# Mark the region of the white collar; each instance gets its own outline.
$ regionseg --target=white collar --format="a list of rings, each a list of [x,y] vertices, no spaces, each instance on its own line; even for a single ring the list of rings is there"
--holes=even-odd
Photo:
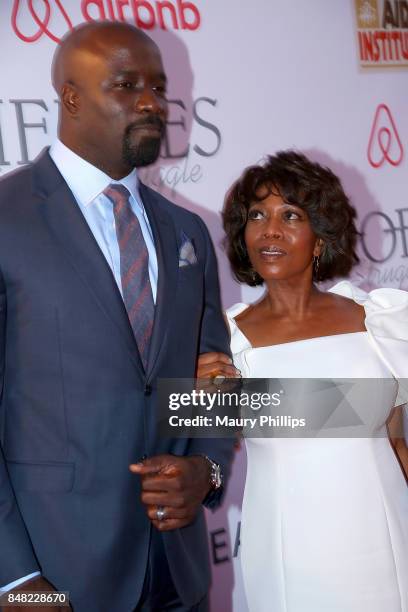
[[[143,207],[139,193],[139,182],[135,167],[130,174],[118,181],[114,180],[102,171],[75,153],[65,145],[57,138],[51,146],[49,152],[50,155],[69,187],[77,201],[86,206],[90,205],[101,192],[111,183],[120,183],[127,187],[127,188],[139,206]]]

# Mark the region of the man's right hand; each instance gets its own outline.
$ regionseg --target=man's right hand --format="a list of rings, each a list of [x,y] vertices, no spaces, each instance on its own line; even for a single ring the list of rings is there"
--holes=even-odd
[[[56,589],[44,578],[41,576],[36,576],[36,577],[23,583],[14,589],[5,594],[3,598],[10,594],[14,594],[16,595],[20,593],[43,592],[55,593]],[[43,607],[44,605],[34,605],[29,607],[16,604],[1,607],[1,612],[68,612],[73,609],[69,606],[63,607],[59,605]]]

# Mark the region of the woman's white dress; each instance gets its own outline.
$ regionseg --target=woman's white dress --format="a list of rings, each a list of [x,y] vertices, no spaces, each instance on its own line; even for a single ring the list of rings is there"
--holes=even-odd
[[[366,309],[366,332],[321,337],[254,349],[236,325],[234,318],[248,306],[239,303],[228,310],[235,366],[241,369],[243,377],[260,378],[376,378],[375,389],[365,399],[362,413],[368,414],[378,435],[374,437],[286,438],[246,438],[248,468],[242,512],[241,539],[241,561],[248,604],[251,612],[408,612],[408,487],[385,431],[385,423],[393,407],[406,401],[403,378],[408,379],[408,294],[400,290],[378,289],[367,295],[344,280],[330,291],[352,298]]]

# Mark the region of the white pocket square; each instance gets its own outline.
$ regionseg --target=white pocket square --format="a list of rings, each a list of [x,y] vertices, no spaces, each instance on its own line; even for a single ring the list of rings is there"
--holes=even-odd
[[[179,267],[183,267],[196,264],[198,260],[195,251],[194,246],[192,242],[186,234],[182,230],[181,235],[181,245],[179,251]]]

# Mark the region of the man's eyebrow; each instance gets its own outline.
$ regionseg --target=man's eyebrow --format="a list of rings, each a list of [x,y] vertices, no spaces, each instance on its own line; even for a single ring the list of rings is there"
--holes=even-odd
[[[116,77],[136,77],[140,75],[140,71],[139,71],[135,69],[120,69],[116,71],[112,71],[113,75]],[[162,81],[166,83],[167,83],[168,80],[166,75],[164,72],[160,72],[156,75],[153,75]]]

